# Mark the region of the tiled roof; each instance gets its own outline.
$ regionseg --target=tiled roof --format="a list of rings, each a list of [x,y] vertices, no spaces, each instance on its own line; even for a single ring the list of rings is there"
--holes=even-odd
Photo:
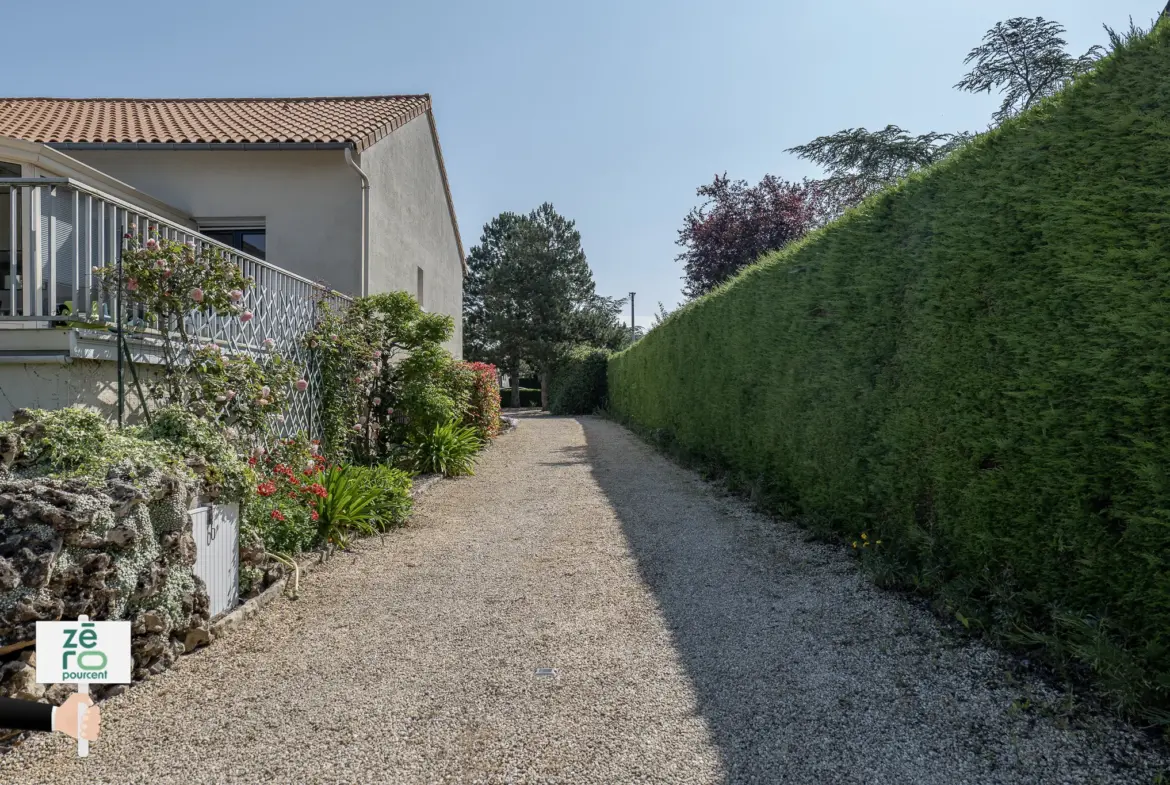
[[[431,109],[430,95],[358,97],[199,99],[110,99],[0,98],[0,135],[49,144],[313,144],[352,143],[359,152],[397,128]]]

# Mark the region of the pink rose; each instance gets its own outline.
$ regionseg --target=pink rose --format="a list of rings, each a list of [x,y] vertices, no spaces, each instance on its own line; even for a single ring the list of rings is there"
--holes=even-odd
[[[353,427],[354,432],[360,433],[362,430],[362,426],[359,424],[355,424]]]
[[[204,291],[200,288],[196,287],[191,290],[189,294],[190,296],[195,302],[200,303],[204,300]]]
[[[270,338],[266,338],[263,342],[264,347],[270,350],[274,347],[275,341]]]
[[[238,289],[235,289],[230,292],[230,296],[233,302],[237,302],[242,299],[243,295],[242,291]]]
[[[145,245],[148,250],[154,250],[158,248],[158,241],[152,238],[146,241]]]
[[[295,384],[297,390],[302,392],[308,389],[309,384],[307,380],[303,379],[298,379]]]
[[[126,286],[129,291],[136,291],[138,288],[138,281],[134,278],[128,278],[127,281]]]
[[[375,397],[372,399],[372,403],[375,407],[376,406],[380,405],[381,401],[381,397]]]
[[[253,318],[253,312],[247,310],[241,313],[240,318],[241,322],[246,323]]]
[[[271,391],[270,387],[266,385],[260,389],[260,394],[262,398],[266,398],[270,395]]]
[[[374,350],[373,353],[373,357],[376,359],[381,358],[382,354],[381,350]]]

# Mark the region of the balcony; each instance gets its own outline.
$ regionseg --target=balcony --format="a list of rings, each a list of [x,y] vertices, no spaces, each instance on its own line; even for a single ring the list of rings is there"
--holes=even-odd
[[[313,374],[312,359],[302,340],[314,324],[318,302],[344,309],[350,299],[314,282],[218,242],[188,227],[66,176],[43,178],[0,178],[0,375],[14,379],[11,366],[49,363],[67,365],[77,361],[119,361],[120,351],[137,364],[148,366],[162,362],[157,348],[160,324],[148,323],[145,311],[135,302],[118,302],[113,293],[104,290],[94,270],[115,267],[128,238],[156,237],[194,245],[198,252],[211,246],[255,281],[242,303],[254,316],[246,323],[237,318],[192,312],[185,318],[187,335],[220,345],[226,352],[245,352],[263,358],[265,339],[274,341],[273,350]],[[313,434],[319,421],[317,396],[298,396],[278,430],[282,436],[302,431]],[[117,379],[119,411],[128,392],[122,372]],[[125,351],[119,349],[118,334],[125,336]]]

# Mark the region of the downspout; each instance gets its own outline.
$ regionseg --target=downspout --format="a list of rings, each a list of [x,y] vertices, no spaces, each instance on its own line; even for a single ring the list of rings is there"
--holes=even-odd
[[[344,148],[344,153],[347,164],[353,168],[361,179],[362,197],[361,250],[361,275],[360,294],[364,296],[369,291],[368,274],[369,240],[369,178],[353,159],[353,148],[352,144]]]

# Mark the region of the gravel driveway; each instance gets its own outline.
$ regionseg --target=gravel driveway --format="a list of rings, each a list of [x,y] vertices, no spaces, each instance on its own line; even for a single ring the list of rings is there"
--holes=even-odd
[[[477,476],[439,484],[422,502],[410,527],[385,539],[366,541],[304,580],[300,601],[279,600],[210,648],[181,660],[181,667],[105,703],[103,733],[86,761],[77,760],[67,739],[42,735],[0,760],[2,783],[673,783],[947,783],[1152,783],[1163,762],[1140,736],[1102,720],[1066,729],[1058,697],[1033,684],[1010,683],[999,656],[980,647],[955,643],[928,614],[899,597],[870,588],[841,550],[806,542],[801,532],[760,517],[655,454],[623,429],[604,420],[529,416],[482,458]],[[533,675],[543,667],[557,669],[553,679]]]

